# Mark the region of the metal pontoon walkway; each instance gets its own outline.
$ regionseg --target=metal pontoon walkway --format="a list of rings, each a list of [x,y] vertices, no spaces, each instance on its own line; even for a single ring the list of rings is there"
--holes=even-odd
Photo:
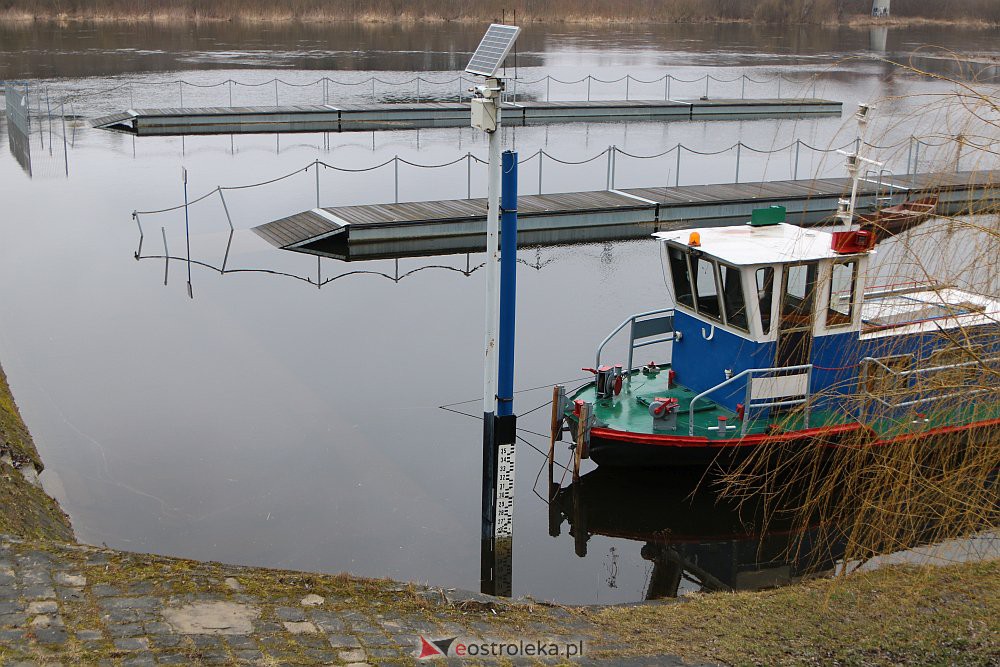
[[[90,123],[97,128],[122,131],[143,135],[178,135],[332,131],[336,132],[463,126],[469,123],[469,104],[457,102],[422,102],[417,103],[318,105],[141,109],[124,111],[95,119]],[[554,122],[618,120],[625,118],[682,120],[815,115],[841,115],[842,102],[806,98],[802,99],[709,99],[687,100],[569,101],[525,101],[503,104],[504,125]]]
[[[850,188],[849,178],[821,179],[629,189],[519,196],[518,200],[519,242],[525,245],[567,243],[644,237],[652,232],[696,226],[737,224],[749,219],[752,209],[770,205],[785,205],[789,222],[809,225],[829,220],[836,211],[838,201]],[[485,233],[486,200],[472,199],[317,208],[256,227],[255,232],[278,248],[333,257],[389,255],[401,251],[408,253],[481,250]],[[930,173],[898,176],[880,183],[862,181],[859,190],[858,207],[873,206],[879,196],[887,206],[931,192],[939,195],[938,213],[947,215],[978,210],[1000,200],[1000,170],[990,171]]]

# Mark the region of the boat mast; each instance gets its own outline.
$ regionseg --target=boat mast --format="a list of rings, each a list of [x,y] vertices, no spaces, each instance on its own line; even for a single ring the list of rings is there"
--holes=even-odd
[[[852,181],[851,192],[849,199],[840,199],[838,203],[838,211],[836,216],[845,226],[849,227],[853,224],[855,213],[859,180],[862,178],[861,169],[863,165],[871,165],[881,169],[885,164],[867,158],[861,155],[862,148],[865,144],[864,137],[872,107],[867,103],[859,103],[855,117],[857,121],[857,134],[855,142],[855,148],[854,152],[837,151],[846,156],[846,166]]]

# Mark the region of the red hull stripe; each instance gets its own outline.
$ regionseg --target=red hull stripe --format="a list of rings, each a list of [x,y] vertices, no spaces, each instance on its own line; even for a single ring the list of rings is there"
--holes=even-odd
[[[869,446],[878,446],[947,433],[951,433],[971,429],[1000,425],[1000,418],[956,426],[947,426],[896,436],[890,439],[876,440],[871,429],[860,424],[846,424],[827,427],[820,427],[774,434],[762,434],[750,435],[742,438],[711,440],[702,436],[681,436],[625,432],[607,428],[596,427],[591,430],[592,436],[611,441],[626,443],[669,447],[724,448],[742,447],[758,445],[764,443],[784,442],[821,436],[838,436],[863,431],[873,436]]]

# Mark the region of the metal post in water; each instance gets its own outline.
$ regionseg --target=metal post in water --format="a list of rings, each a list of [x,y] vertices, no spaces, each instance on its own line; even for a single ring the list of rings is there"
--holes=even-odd
[[[64,152],[64,158],[66,175],[68,176],[68,153],[66,131],[65,116],[64,107],[64,103],[61,103],[61,119],[63,140]]]
[[[188,273],[187,288],[189,297],[193,299],[193,292],[191,272],[190,234],[189,227],[189,214],[188,191],[187,185],[188,179],[186,167],[182,167],[182,176],[184,196],[185,232],[186,239],[187,265],[187,275]]]
[[[747,75],[745,73],[741,78],[741,99],[745,99],[745,92],[747,79]]]
[[[706,82],[705,91],[705,98],[707,99],[709,96],[709,83],[711,76],[707,73],[705,77]]]
[[[778,87],[777,98],[781,100],[781,93],[782,81],[783,77],[780,73],[778,76]]]
[[[606,179],[606,190],[612,190],[611,182],[612,159],[612,148],[610,145],[607,150],[607,156]]]
[[[513,404],[514,386],[517,242],[517,184],[518,154],[513,151],[505,151],[502,157],[501,217],[500,290],[500,314],[496,437],[495,520],[493,539],[495,595],[511,596],[511,562],[514,477],[515,469],[516,417]]]
[[[279,106],[278,80],[277,76],[274,81],[275,87],[275,107]]]
[[[801,140],[796,138],[796,145],[794,163],[793,176],[793,180],[798,180],[799,164],[800,154]]]
[[[183,94],[183,80],[179,81],[180,103],[180,107],[182,108],[184,107]]]
[[[666,98],[664,99],[670,100],[670,93],[672,78],[672,76],[668,74],[666,77]]]
[[[484,90],[489,96],[484,96],[484,103],[489,107],[489,114],[496,118],[496,125],[488,132],[489,142],[485,278],[486,285],[485,306],[485,343],[483,409],[483,449],[482,554],[481,587],[493,590],[495,583],[493,576],[493,549],[496,524],[496,491],[497,469],[496,408],[498,369],[497,353],[499,320],[499,217],[501,178],[501,111],[498,98],[502,90],[501,82],[495,78],[487,78]]]
[[[739,183],[741,152],[742,145],[739,141],[736,146],[736,152],[735,183]]]
[[[914,189],[916,185],[916,176],[918,172],[919,168],[919,155],[921,142],[918,138],[915,142],[913,169],[911,173],[911,189]]]
[[[314,162],[315,172],[316,198],[316,208],[320,208],[320,176],[319,167],[320,163],[318,159]]]
[[[232,85],[233,83],[232,79],[227,80],[228,87],[229,107],[232,108],[233,106]]]
[[[587,79],[587,101],[591,101],[591,85],[592,79],[591,75],[588,74]]]
[[[471,199],[471,182],[472,160],[471,152],[467,152],[467,199]]]
[[[550,87],[551,79],[550,75],[546,75],[546,102],[550,101]]]
[[[418,102],[420,99],[420,80],[421,80],[420,76],[416,76],[416,98]]]
[[[912,169],[911,162],[912,158],[914,137],[911,135],[909,139],[908,146],[908,152],[906,169],[906,173],[908,174],[912,173]]]
[[[394,202],[399,204],[399,159],[398,155],[394,157]]]
[[[630,92],[630,74],[627,74],[625,79],[626,83],[626,98],[625,96],[626,101],[629,100]]]
[[[611,145],[610,164],[610,189],[613,190],[615,189],[615,177],[616,165],[617,149],[616,145]]]

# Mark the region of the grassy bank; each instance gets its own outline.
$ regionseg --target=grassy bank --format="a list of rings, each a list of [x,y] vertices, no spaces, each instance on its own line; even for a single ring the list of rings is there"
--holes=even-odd
[[[34,481],[43,468],[30,434],[21,417],[9,388],[5,374],[0,367],[0,532],[27,538],[41,538],[59,540],[73,540],[74,536],[68,518],[55,501],[44,492]]]
[[[0,17],[16,20],[77,20],[188,21],[192,20],[405,22],[410,21],[489,21],[516,15],[518,22],[630,23],[725,22],[743,21],[788,24],[862,24],[870,22],[870,0],[566,0],[544,3],[529,0],[469,2],[462,0],[287,0],[281,3],[267,3],[260,0],[0,0]],[[943,23],[1000,24],[1000,7],[992,0],[954,0],[946,4],[929,0],[911,0],[896,7],[893,21],[898,24],[911,21]]]
[[[609,630],[630,638],[627,653],[677,653],[693,659],[707,659],[735,665],[827,664],[850,665],[880,665],[884,664],[995,665],[1000,661],[1000,560],[943,567],[895,567],[852,575],[838,580],[818,580],[768,592],[720,593],[700,596],[684,604],[610,608],[595,612],[598,622]]]

